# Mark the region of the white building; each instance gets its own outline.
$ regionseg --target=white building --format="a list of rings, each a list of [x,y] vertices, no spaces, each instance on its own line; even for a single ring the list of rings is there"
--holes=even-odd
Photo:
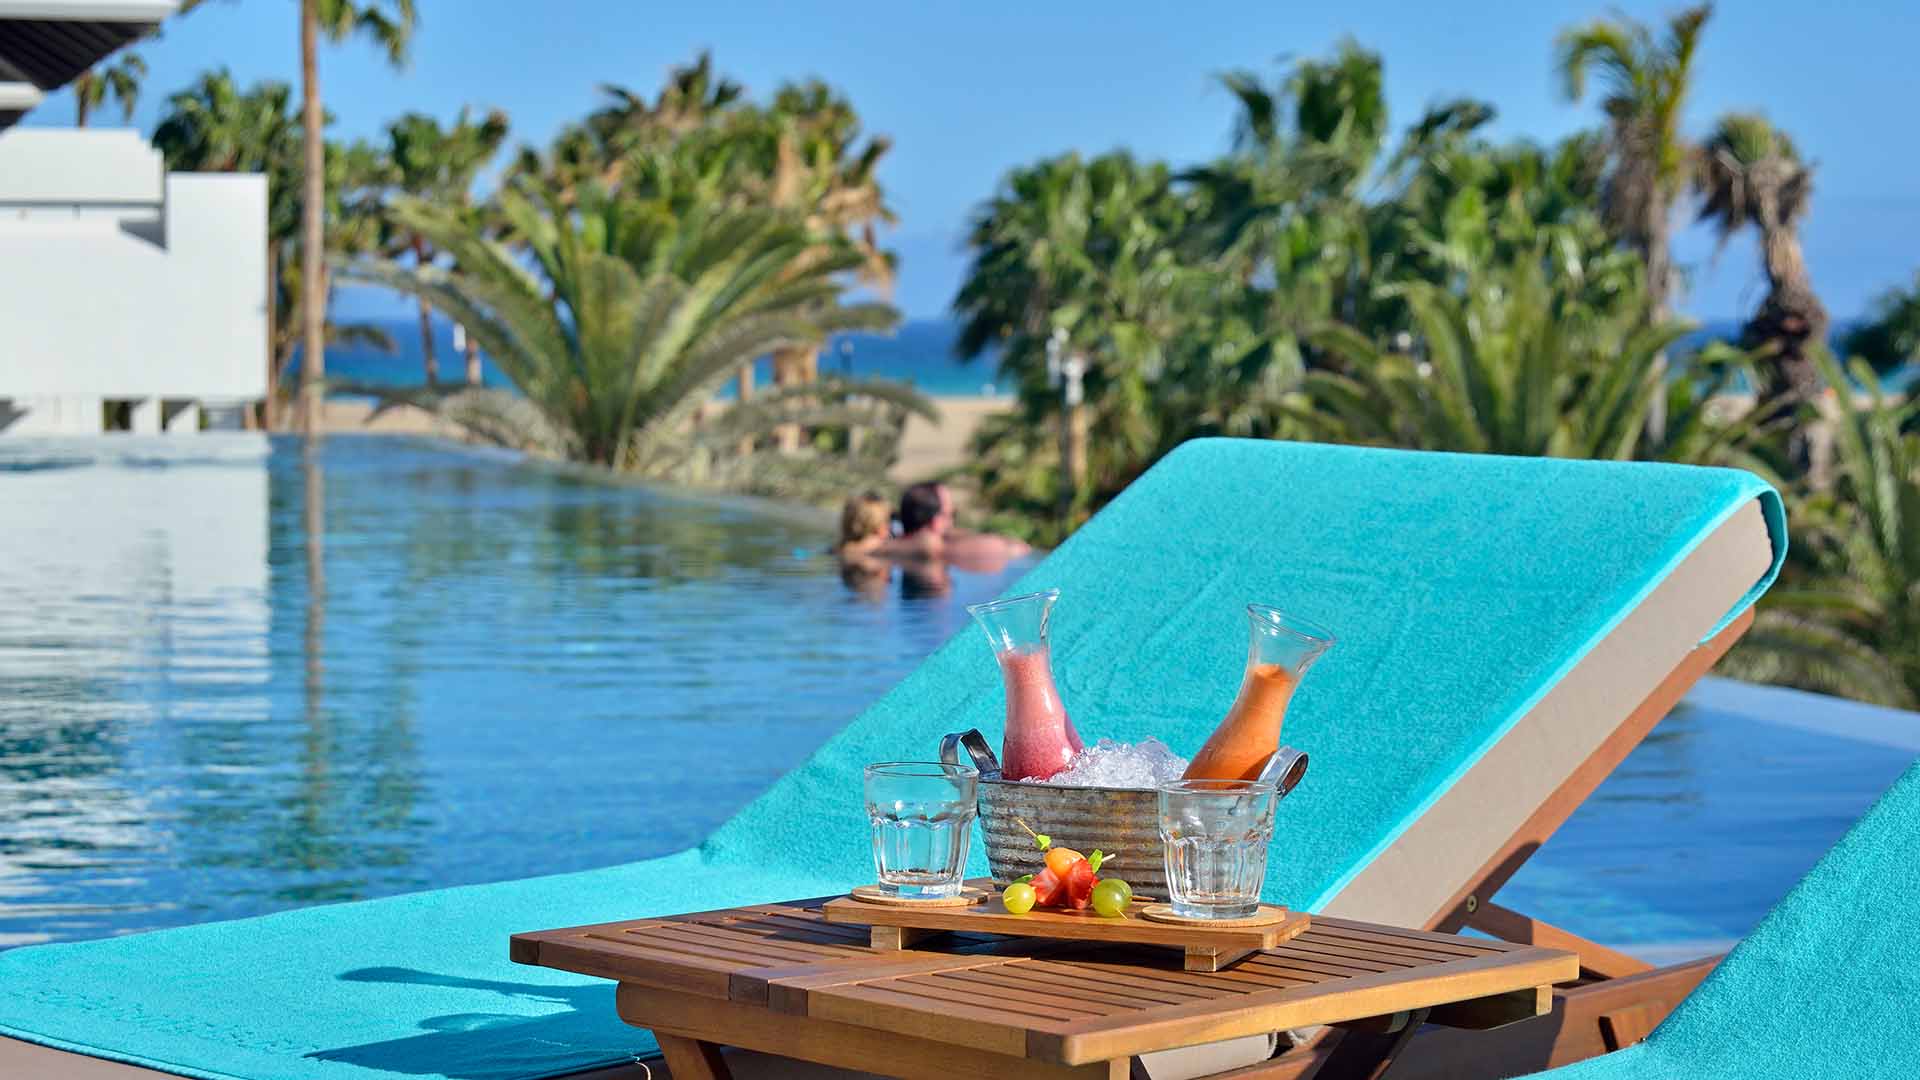
[[[134,132],[16,128],[0,135],[0,434],[80,434],[109,430],[198,431],[204,408],[222,427],[237,422],[242,405],[265,396],[268,323],[265,178],[259,175],[166,174],[159,154]]]
[[[237,426],[244,405],[265,396],[269,307],[266,259],[266,180],[258,175],[167,174],[160,154],[131,130],[6,129],[23,111],[125,42],[147,31],[175,6],[172,0],[0,0],[0,435],[90,434],[107,430],[195,432],[203,426]]]

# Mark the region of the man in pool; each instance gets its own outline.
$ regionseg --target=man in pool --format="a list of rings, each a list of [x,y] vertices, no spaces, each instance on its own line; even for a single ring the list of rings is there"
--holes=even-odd
[[[901,530],[895,554],[903,558],[945,563],[975,572],[997,572],[1008,560],[1030,553],[1031,547],[1018,539],[964,529],[954,525],[954,504],[951,491],[943,484],[929,482],[912,485],[903,491],[896,516]]]

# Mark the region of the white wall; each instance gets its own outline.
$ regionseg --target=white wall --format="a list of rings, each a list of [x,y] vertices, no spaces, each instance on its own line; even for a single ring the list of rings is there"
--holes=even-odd
[[[86,401],[130,400],[158,410],[162,400],[224,405],[264,397],[267,347],[266,182],[262,175],[163,174],[159,155],[132,131],[17,129],[0,136],[0,401],[0,434],[98,431],[97,407],[89,413]]]

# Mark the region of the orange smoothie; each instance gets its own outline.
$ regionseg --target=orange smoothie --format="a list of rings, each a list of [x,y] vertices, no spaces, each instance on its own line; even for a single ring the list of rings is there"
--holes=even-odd
[[[1183,779],[1256,779],[1269,757],[1279,748],[1285,711],[1298,683],[1298,677],[1279,664],[1263,663],[1248,667],[1239,695],[1223,721],[1190,762]]]

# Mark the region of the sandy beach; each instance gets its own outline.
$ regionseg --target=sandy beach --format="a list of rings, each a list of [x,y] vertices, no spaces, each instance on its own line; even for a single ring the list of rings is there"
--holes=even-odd
[[[910,419],[903,434],[899,460],[890,472],[891,479],[904,484],[938,477],[965,463],[972,436],[986,417],[1014,408],[1015,400],[1012,396],[956,396],[933,399],[942,417],[937,425],[916,416]]]
[[[910,419],[903,435],[900,458],[889,474],[894,481],[904,484],[942,476],[966,462],[966,449],[976,429],[986,417],[1014,407],[1013,397],[958,396],[933,399],[941,417],[937,424],[916,416]],[[325,429],[329,434],[380,435],[423,435],[461,439],[460,430],[417,408],[400,406],[375,416],[372,402],[348,399],[331,399],[325,403]]]
[[[427,411],[411,406],[399,406],[374,416],[375,403],[369,400],[334,398],[324,401],[323,426],[327,434],[426,435],[461,440],[464,436],[456,426],[439,420]]]

